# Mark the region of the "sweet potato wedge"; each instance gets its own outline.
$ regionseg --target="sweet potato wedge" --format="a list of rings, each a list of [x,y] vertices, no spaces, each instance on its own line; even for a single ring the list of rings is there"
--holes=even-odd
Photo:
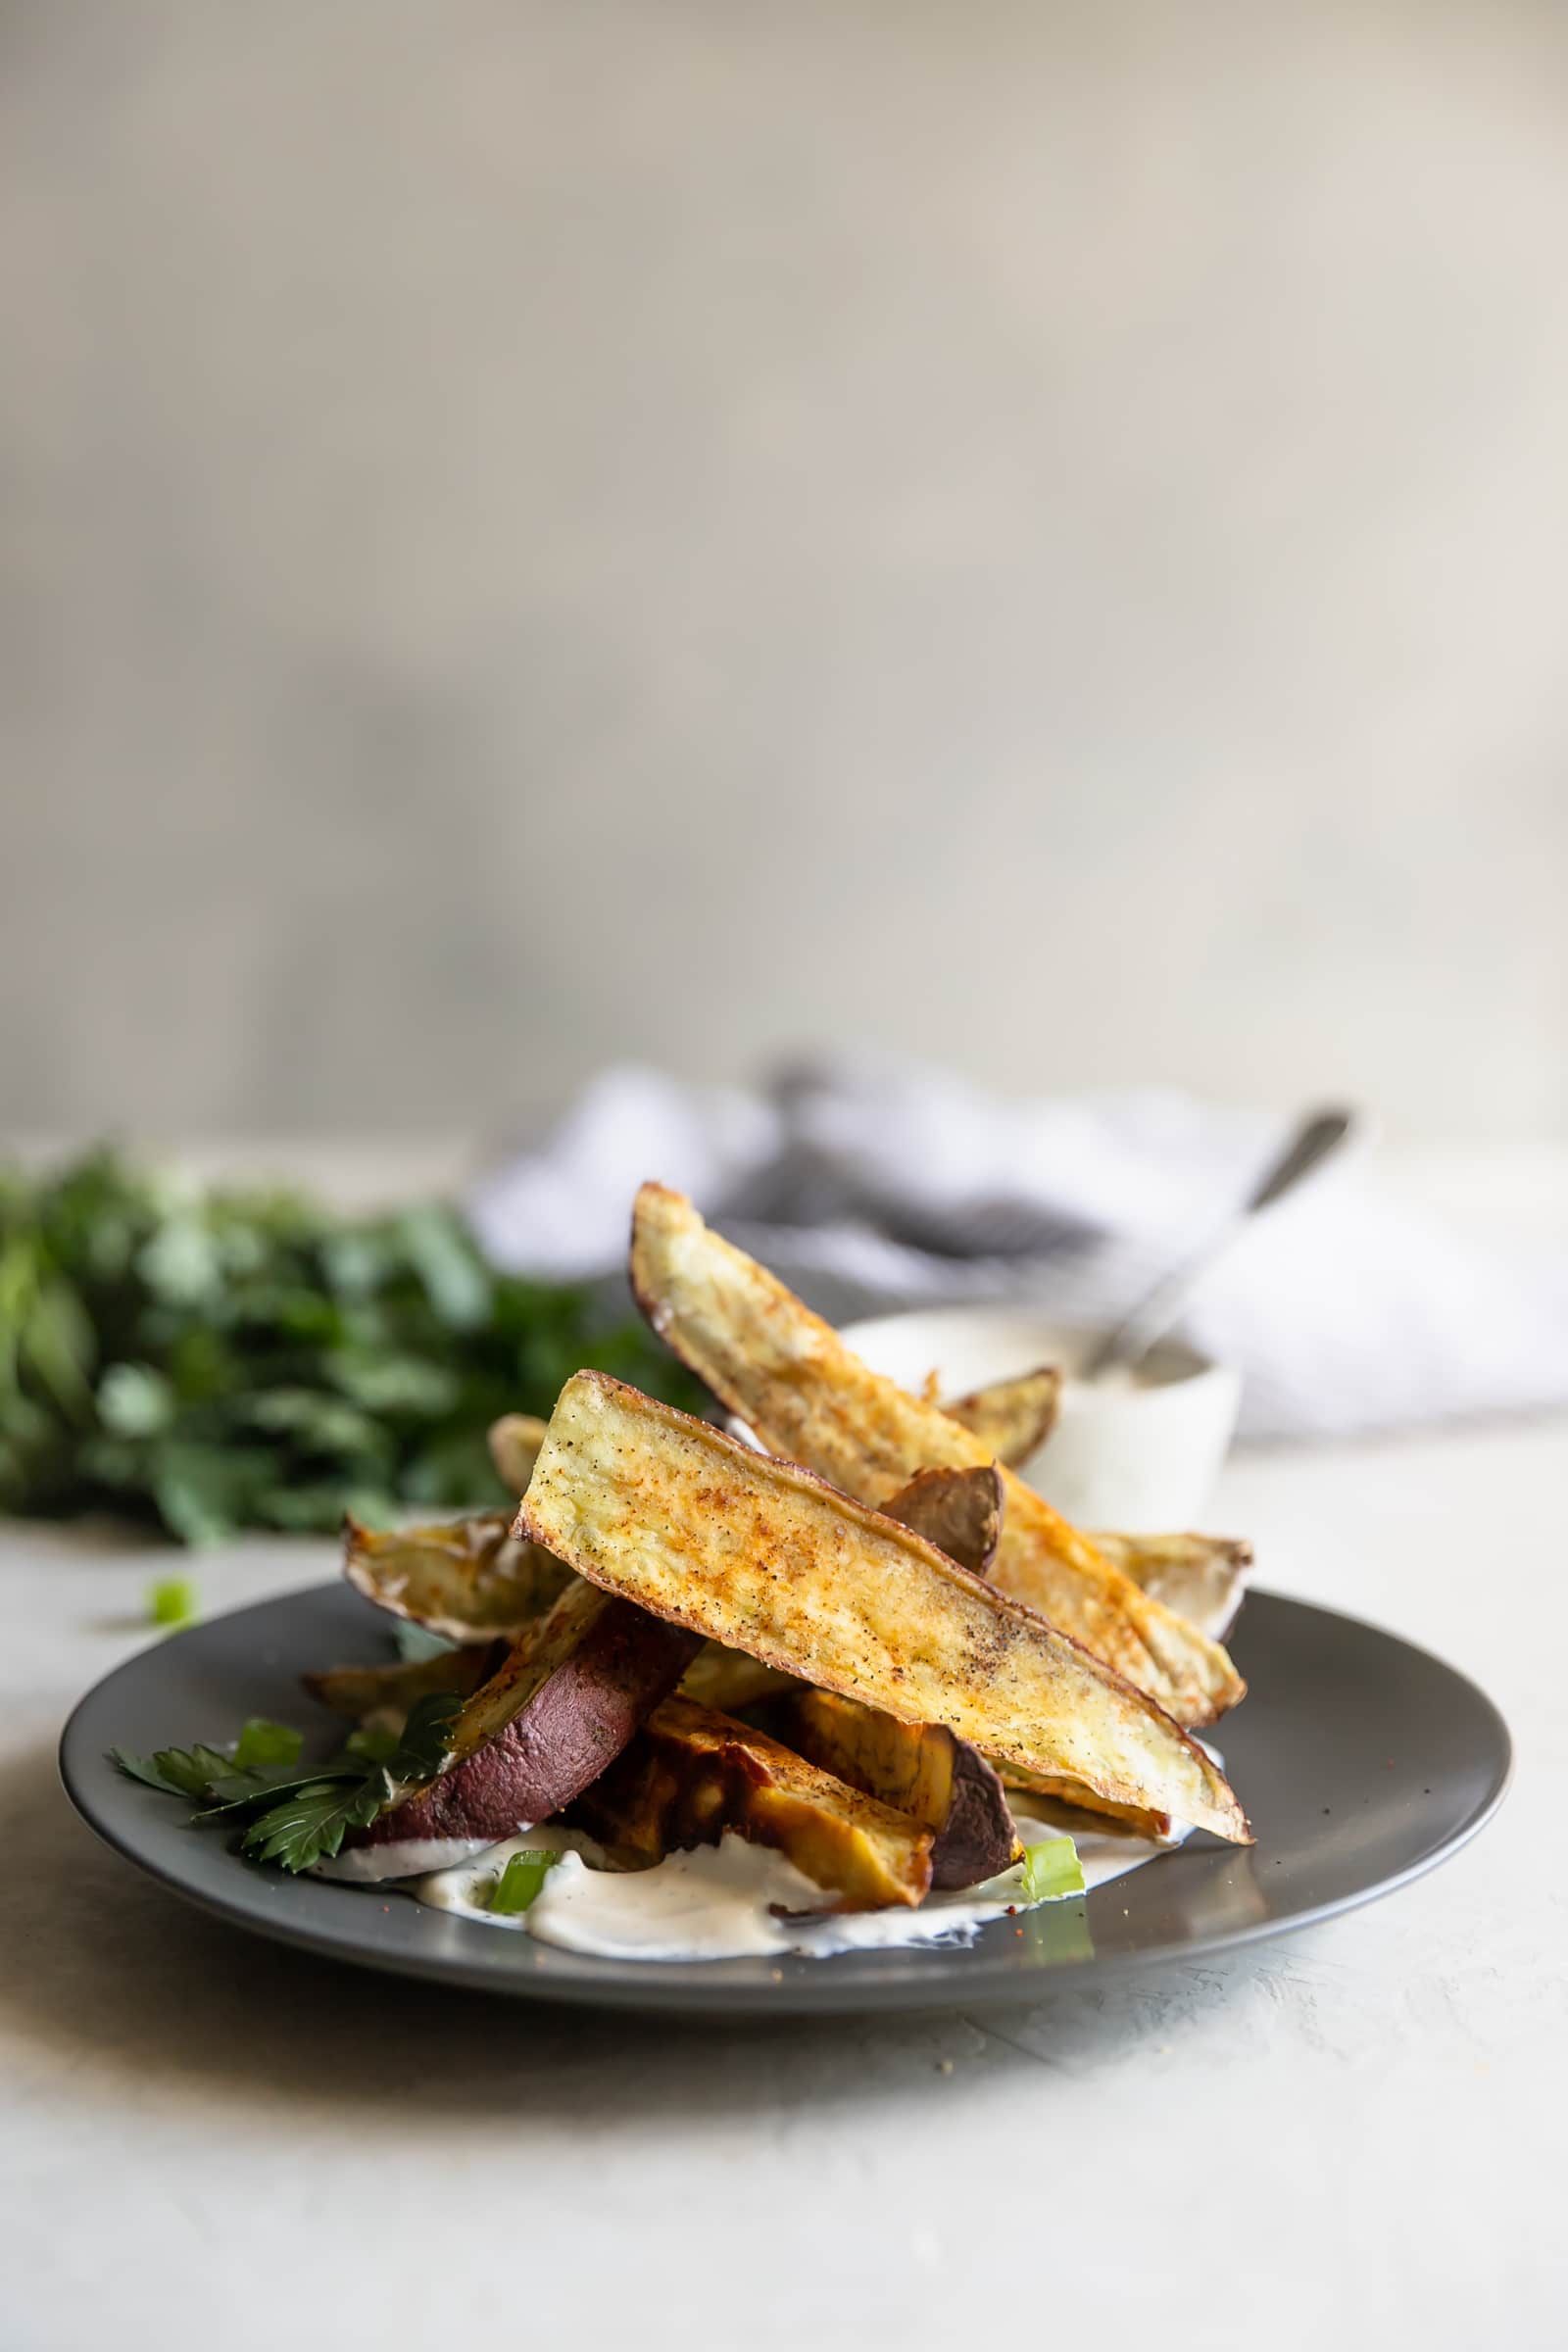
[[[757,1453],[717,1431],[599,1373],[579,1372],[564,1387],[515,1527],[604,1589],[805,1680],[914,1723],[941,1723],[997,1760],[1080,1781],[1110,1801],[1165,1811],[1242,1842],[1250,1833],[1232,1790],[1204,1753],[1152,1702],[1035,1613],[955,1564],[922,1539],[788,1461]]]
[[[942,1410],[982,1442],[999,1464],[1014,1469],[1030,1458],[1049,1436],[1059,1410],[1062,1376],[1059,1368],[1047,1365],[1007,1380],[995,1382],[942,1404]]]
[[[1152,1597],[1217,1642],[1227,1635],[1241,1607],[1253,1556],[1251,1545],[1244,1541],[1194,1534],[1133,1535],[1095,1532],[1091,1540],[1099,1551]]]
[[[486,1513],[459,1521],[382,1532],[369,1530],[348,1516],[344,1524],[344,1574],[350,1584],[372,1603],[461,1643],[504,1635],[516,1637],[550,1608],[569,1582],[569,1571],[536,1546],[513,1540],[509,1516]]]
[[[525,1492],[538,1451],[543,1442],[546,1424],[535,1416],[518,1413],[503,1416],[489,1426],[487,1441],[492,1462],[499,1477],[518,1496]]]
[[[781,1702],[777,1725],[788,1745],[818,1767],[897,1811],[908,1814],[933,1833],[930,1884],[939,1890],[973,1886],[1004,1870],[1021,1853],[1000,1776],[975,1749],[942,1725],[907,1725],[882,1711],[824,1690],[803,1690]]]
[[[677,1695],[659,1707],[619,1757],[579,1798],[571,1814],[619,1863],[656,1863],[665,1852],[717,1842],[727,1831],[776,1849],[835,1899],[822,1908],[847,1911],[919,1904],[931,1884],[932,1833],[918,1822],[849,1786],[769,1737]]]
[[[932,1469],[919,1472],[883,1504],[884,1514],[915,1532],[972,1574],[983,1576],[990,1570],[996,1553],[1003,1518],[1003,1493],[1000,1475],[994,1464],[970,1469]]]
[[[351,1843],[386,1843],[408,1838],[499,1838],[559,1812],[614,1759],[649,1713],[671,1691],[700,1644],[696,1637],[574,1577],[542,1625],[509,1648],[499,1669],[468,1697],[456,1720],[448,1761],[439,1778],[408,1789]]]
[[[861,1364],[831,1330],[767,1271],[710,1231],[685,1197],[650,1183],[639,1191],[633,1218],[630,1278],[637,1300],[657,1332],[771,1453],[790,1458],[877,1509],[921,1468],[983,1466],[993,1457],[978,1437]],[[1004,1518],[992,1575],[999,1589],[1029,1605],[1185,1723],[1206,1723],[1240,1698],[1245,1688],[1224,1650],[1148,1595],[1009,1471],[1004,1469]]]
[[[420,1696],[442,1690],[468,1696],[503,1662],[509,1643],[466,1644],[426,1660],[367,1666],[347,1665],[303,1675],[301,1681],[310,1695],[341,1717],[356,1721],[371,1716],[402,1719]],[[799,1687],[794,1679],[718,1643],[705,1642],[677,1686],[694,1702],[734,1712]]]

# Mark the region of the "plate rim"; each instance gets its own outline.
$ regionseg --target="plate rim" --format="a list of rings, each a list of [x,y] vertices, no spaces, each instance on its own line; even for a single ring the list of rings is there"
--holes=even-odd
[[[74,1702],[60,1734],[56,1761],[63,1789],[74,1812],[97,1838],[140,1874],[212,1919],[328,1962],[407,1980],[451,1984],[467,1992],[536,2001],[552,2006],[706,2017],[715,2022],[880,2011],[905,2012],[995,2004],[1035,2005],[1054,1994],[1250,1946],[1342,1917],[1399,1891],[1456,1855],[1494,1819],[1510,1790],[1516,1767],[1516,1747],[1505,1716],[1484,1688],[1438,1653],[1372,1620],[1265,1587],[1251,1587],[1249,1596],[1388,1641],[1462,1686],[1486,1722],[1494,1750],[1490,1788],[1471,1813],[1430,1849],[1388,1876],[1293,1912],[1163,1945],[1064,1959],[1027,1982],[985,1965],[990,1955],[977,1953],[973,1984],[832,1977],[832,1962],[803,1962],[813,1974],[775,1980],[763,1990],[701,1981],[707,1963],[638,1963],[564,1953],[575,1966],[571,1975],[502,1979],[457,1955],[392,1950],[342,1940],[318,1928],[250,1914],[167,1867],[131,1840],[95,1800],[88,1771],[107,1764],[107,1753],[89,1741],[81,1720],[120,1683],[176,1644],[209,1629],[341,1590],[333,1580],[318,1580],[217,1613],[138,1649],[95,1681]],[[599,1984],[589,1973],[602,1965],[617,1973]]]

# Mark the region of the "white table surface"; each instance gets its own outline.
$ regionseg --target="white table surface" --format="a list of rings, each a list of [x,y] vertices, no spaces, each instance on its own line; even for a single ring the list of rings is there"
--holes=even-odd
[[[170,1556],[87,1532],[0,1530],[9,1900],[0,1962],[5,2202],[0,2210],[0,2340],[9,2352],[217,2352],[493,2340],[557,2345],[946,2345],[963,2340],[1142,2346],[1155,2330],[1200,2346],[1549,2347],[1565,2342],[1562,2115],[1568,2077],[1568,1902],[1553,1790],[1568,1770],[1560,1661],[1568,1644],[1562,1536],[1568,1426],[1552,1423],[1235,1460],[1214,1522],[1254,1535],[1266,1583],[1389,1623],[1469,1669],[1504,1707],[1519,1742],[1517,1782],[1499,1819],[1450,1865],[1378,1907],[1229,1959],[1191,1964],[1017,2011],[713,2031],[514,2007],[353,1972],[249,1940],[144,1884],[73,1818],[55,1781],[55,1738],[77,1691],[150,1637],[138,1618],[146,1586]],[[210,1609],[330,1574],[329,1545],[264,1543],[193,1564]]]

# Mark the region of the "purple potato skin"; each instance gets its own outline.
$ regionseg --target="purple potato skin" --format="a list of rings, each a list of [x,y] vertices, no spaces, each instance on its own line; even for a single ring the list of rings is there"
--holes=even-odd
[[[1013,1855],[1014,1830],[1003,1784],[994,1767],[966,1741],[955,1740],[953,1786],[948,1819],[937,1836],[932,1854],[932,1889],[955,1889],[976,1885],[1007,1868]]]
[[[881,1506],[882,1513],[926,1539],[962,1569],[982,1578],[987,1576],[994,1560],[1002,1526],[1004,1498],[1000,1474],[994,1466],[973,1469],[930,1468],[920,1471]]]
[[[420,1793],[392,1808],[347,1843],[372,1846],[416,1838],[499,1839],[514,1835],[520,1826],[548,1820],[582,1792],[621,1751],[650,1712],[673,1690],[701,1644],[701,1637],[650,1615],[628,1599],[612,1597],[571,1654],[548,1677],[517,1714],[494,1739]]]

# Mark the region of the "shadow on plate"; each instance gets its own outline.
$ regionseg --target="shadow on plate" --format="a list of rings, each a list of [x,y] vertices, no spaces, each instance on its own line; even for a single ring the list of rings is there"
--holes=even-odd
[[[0,1944],[0,2009],[22,2037],[137,2082],[318,2104],[341,2116],[514,2116],[519,2127],[728,2112],[760,2105],[787,2110],[919,2093],[953,2095],[943,2067],[960,2059],[965,2080],[1023,2063],[1077,2076],[1153,2036],[1212,2021],[1253,1981],[1289,1963],[1285,1948],[1170,1968],[1158,1978],[1056,1996],[1045,2007],[987,2012],[984,2020],[950,2011],[896,2016],[724,2022],[540,2008],[353,1969],[241,1934],[181,1903],[104,1849],[69,1806],[49,1748],[17,1760],[9,1776],[12,1884],[29,1889],[26,1928]]]

